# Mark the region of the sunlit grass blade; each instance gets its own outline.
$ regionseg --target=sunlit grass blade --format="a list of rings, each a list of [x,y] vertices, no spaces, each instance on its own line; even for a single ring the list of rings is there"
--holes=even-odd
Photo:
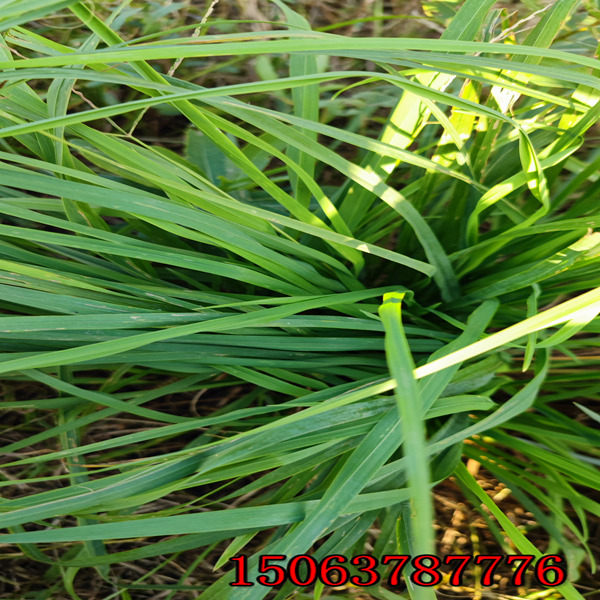
[[[414,365],[410,349],[403,328],[401,314],[401,305],[404,295],[396,293],[388,293],[384,297],[380,310],[380,314],[386,330],[386,355],[389,369],[396,383],[395,394],[403,435],[403,446],[408,483],[412,491],[410,502],[411,510],[411,521],[408,527],[411,537],[411,547],[415,555],[430,554],[434,553],[434,538],[432,529],[433,515],[433,503],[429,488],[430,478],[426,447],[426,432],[424,424],[424,410],[418,386],[413,374]],[[433,597],[427,590],[415,589],[411,594],[416,599]]]

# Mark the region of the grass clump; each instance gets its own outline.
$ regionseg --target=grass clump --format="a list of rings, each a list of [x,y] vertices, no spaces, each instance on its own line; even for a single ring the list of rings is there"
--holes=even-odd
[[[260,554],[296,555],[427,554],[439,552],[452,525],[439,515],[434,529],[434,485],[446,502],[456,493],[476,509],[498,554],[563,555],[569,580],[543,597],[582,599],[587,589],[581,575],[595,568],[590,532],[600,516],[597,386],[600,297],[597,129],[600,63],[592,56],[597,13],[573,0],[506,9],[489,0],[425,5],[427,23],[441,36],[380,37],[389,22],[380,2],[375,19],[349,20],[343,26],[372,27],[373,37],[312,29],[301,8],[275,0],[261,8],[271,23],[231,18],[216,4],[214,14],[190,25],[176,20],[175,7],[129,2],[92,6],[72,1],[34,0],[0,6],[2,91],[0,102],[0,287],[5,461],[0,506],[6,564],[33,564],[45,572],[42,587],[7,574],[2,579],[13,596],[27,598],[239,598],[287,597],[295,586],[233,588],[232,556],[249,555],[249,578],[255,580]],[[428,600],[459,589],[445,580],[437,586],[390,590],[384,581],[367,589],[372,598]],[[540,594],[535,580],[514,589],[495,579],[489,593]],[[318,585],[310,597],[356,597],[349,586],[337,591]],[[514,522],[514,505],[528,512],[532,529]],[[447,543],[447,550],[466,555],[477,547]],[[474,579],[464,589],[478,596]],[[165,18],[166,29],[147,21]]]

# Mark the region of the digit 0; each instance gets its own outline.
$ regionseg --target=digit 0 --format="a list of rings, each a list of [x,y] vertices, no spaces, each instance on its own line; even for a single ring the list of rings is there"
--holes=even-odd
[[[315,559],[308,555],[297,555],[291,559],[288,565],[288,573],[290,581],[295,585],[301,587],[309,586],[315,583],[317,579],[318,571],[317,563]],[[300,566],[303,562],[305,564],[308,572],[305,578],[303,580],[300,571]]]

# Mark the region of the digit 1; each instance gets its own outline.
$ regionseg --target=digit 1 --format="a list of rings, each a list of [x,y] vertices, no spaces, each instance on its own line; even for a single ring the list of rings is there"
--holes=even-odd
[[[253,586],[254,584],[247,581],[247,557],[244,555],[240,555],[229,560],[236,563],[235,572],[235,580],[228,585],[236,587],[241,586]]]

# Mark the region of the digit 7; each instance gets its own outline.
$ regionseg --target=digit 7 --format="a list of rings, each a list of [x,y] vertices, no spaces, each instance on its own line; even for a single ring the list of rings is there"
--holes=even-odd
[[[506,558],[507,565],[510,565],[514,562],[518,561],[522,561],[520,565],[516,569],[512,579],[511,584],[518,587],[524,585],[524,572],[534,559],[534,555],[511,555]]]
[[[466,568],[472,557],[473,556],[467,555],[449,555],[444,558],[444,564],[448,565],[452,562],[457,562],[461,563],[455,568],[453,568],[451,577],[449,581],[451,586],[459,587],[463,585],[463,575]]]
[[[397,561],[396,565],[393,569],[388,580],[389,585],[395,587],[400,587],[400,579],[401,573],[404,567],[411,557],[407,555],[384,555],[382,558],[381,564],[384,565],[388,564],[393,561]]]
[[[481,579],[481,585],[487,587],[491,587],[493,584],[493,576],[496,569],[501,561],[503,557],[500,555],[479,555],[475,557],[475,564],[478,565],[485,561],[489,561],[490,563],[484,571],[483,575]]]

